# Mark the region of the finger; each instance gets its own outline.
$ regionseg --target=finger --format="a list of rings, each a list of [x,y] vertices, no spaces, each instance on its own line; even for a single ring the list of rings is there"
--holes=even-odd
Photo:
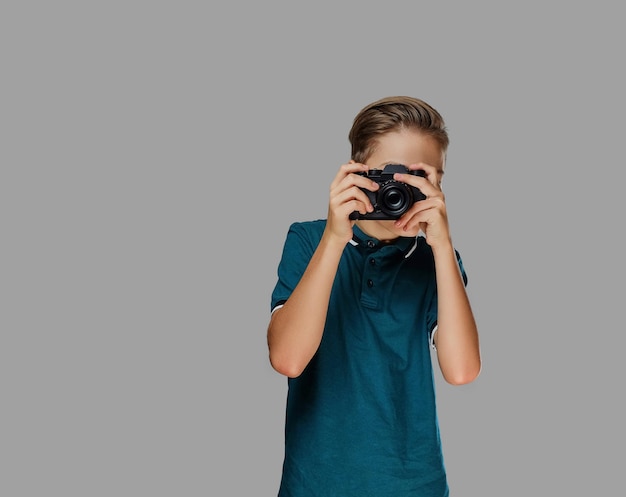
[[[331,189],[335,187],[345,178],[349,175],[353,173],[359,173],[363,174],[369,169],[366,165],[361,163],[357,163],[353,161],[351,161],[342,165],[336,175],[331,184]]]
[[[443,168],[438,168],[429,164],[421,162],[408,165],[408,169],[412,171],[419,170],[424,171],[429,182],[440,189],[441,189],[441,185],[443,173]]]
[[[427,198],[432,198],[439,197],[443,198],[443,194],[440,188],[434,185],[426,178],[409,174],[397,173],[393,175],[395,180],[396,180],[418,188]]]
[[[349,174],[341,179],[338,183],[331,185],[331,197],[335,197],[345,191],[354,188],[363,189],[371,191],[375,191],[379,189],[379,184],[363,175],[355,174]],[[364,196],[367,194],[362,192]]]
[[[355,201],[360,205],[354,210],[358,210],[362,213],[373,211],[373,206],[368,196],[362,189],[357,186],[353,186],[350,188],[339,191],[335,194],[331,200],[331,205],[336,209],[340,209],[345,204]]]
[[[417,202],[395,222],[396,226],[406,229],[410,229],[418,226],[419,223],[424,222],[431,218],[438,213],[443,216],[445,216],[445,203],[439,198],[430,198]]]
[[[408,216],[404,219],[396,221],[396,226],[403,229],[403,231],[410,231],[416,229],[422,229],[424,232],[428,224],[432,219],[432,208],[430,208],[419,212],[413,215]]]
[[[369,208],[364,203],[359,200],[355,199],[351,199],[343,203],[335,205],[336,206],[331,205],[331,211],[329,214],[330,218],[349,220],[352,213],[357,212],[362,215],[364,215],[369,212],[371,212],[371,208],[367,209]]]

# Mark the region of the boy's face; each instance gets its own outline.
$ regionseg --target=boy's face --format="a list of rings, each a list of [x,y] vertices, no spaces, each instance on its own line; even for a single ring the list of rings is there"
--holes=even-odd
[[[444,172],[445,156],[438,143],[431,137],[414,130],[403,130],[398,132],[391,132],[384,135],[377,140],[377,146],[373,154],[367,159],[366,164],[370,169],[383,169],[385,165],[393,163],[407,166],[422,163],[434,168],[438,184],[436,186],[440,187]],[[416,228],[414,232],[406,231],[394,226],[394,220],[358,220],[357,225],[367,234],[381,240],[392,240],[401,236],[405,237],[417,235],[420,230]]]

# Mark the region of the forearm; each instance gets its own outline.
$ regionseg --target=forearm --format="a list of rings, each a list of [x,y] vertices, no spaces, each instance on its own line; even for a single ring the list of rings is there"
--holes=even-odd
[[[460,271],[454,249],[451,244],[438,248],[433,248],[435,260],[438,301],[438,327],[435,337],[435,342],[439,364],[443,375],[447,382],[454,384],[464,384],[473,381],[479,374],[481,367],[478,333],[476,324]]]
[[[329,236],[323,236],[300,281],[285,304],[272,315],[267,333],[270,361],[274,369],[287,376],[294,377],[299,376],[316,352],[321,341],[325,324],[330,295],[337,269],[345,244],[333,239]]]

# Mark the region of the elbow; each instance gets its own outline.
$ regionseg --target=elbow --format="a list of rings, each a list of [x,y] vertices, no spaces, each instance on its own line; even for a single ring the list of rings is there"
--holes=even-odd
[[[472,382],[476,379],[478,375],[467,375],[463,376],[459,375],[451,378],[445,377],[446,382],[451,385],[456,386],[466,385]]]
[[[278,316],[283,316],[283,310],[274,313],[268,329],[267,339],[270,364],[275,371],[290,378],[296,378],[301,375],[315,354],[319,345],[321,338],[317,339],[306,339],[311,333],[305,330],[301,334],[299,331],[294,333],[293,329],[288,330],[282,320],[277,322]],[[321,330],[318,335],[321,337]],[[317,332],[313,334],[317,337]],[[306,338],[299,338],[302,336]]]
[[[480,374],[481,370],[480,362],[478,365],[457,370],[443,375],[446,382],[451,385],[457,386],[466,385],[472,382],[477,379]]]
[[[306,366],[299,363],[289,356],[277,357],[277,354],[273,354],[270,352],[269,360],[272,367],[278,373],[290,378],[296,378],[301,375],[304,370]]]

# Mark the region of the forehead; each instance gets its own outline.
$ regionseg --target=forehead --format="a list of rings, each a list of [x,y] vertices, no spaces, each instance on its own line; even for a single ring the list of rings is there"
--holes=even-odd
[[[430,136],[415,130],[403,130],[387,133],[378,138],[374,151],[367,161],[367,165],[371,167],[380,167],[390,163],[398,163],[406,165],[418,163],[425,163],[435,167],[443,173],[445,162],[445,154],[436,140]]]

